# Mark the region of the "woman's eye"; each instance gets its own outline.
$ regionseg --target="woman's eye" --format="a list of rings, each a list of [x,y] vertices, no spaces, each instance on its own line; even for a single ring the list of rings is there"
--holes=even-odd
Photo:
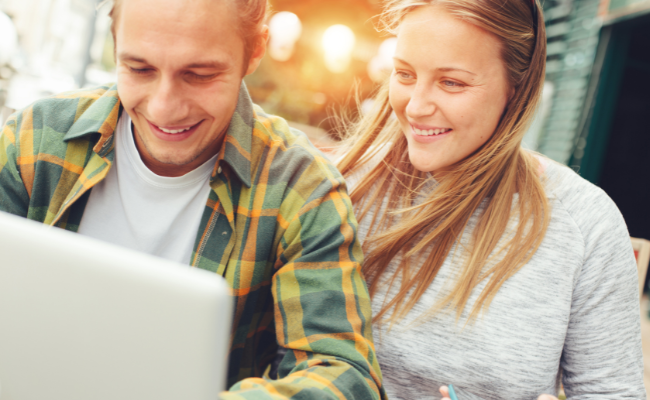
[[[454,81],[446,80],[441,83],[446,87],[453,88],[461,88],[465,86],[464,84]]]
[[[398,77],[402,79],[408,79],[412,78],[411,74],[407,73],[409,72],[401,71],[398,70],[395,72],[397,76]]]

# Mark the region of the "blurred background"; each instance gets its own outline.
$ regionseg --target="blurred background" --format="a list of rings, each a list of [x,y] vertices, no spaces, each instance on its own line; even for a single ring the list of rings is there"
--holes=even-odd
[[[548,59],[543,99],[535,121],[525,138],[525,145],[575,169],[585,178],[603,188],[614,200],[623,214],[632,236],[650,239],[650,184],[650,129],[643,119],[650,110],[650,0],[543,0],[548,40]],[[245,79],[253,99],[268,112],[280,115],[307,133],[319,147],[326,148],[334,143],[335,112],[354,116],[358,111],[357,100],[361,105],[361,112],[372,104],[372,93],[390,72],[396,39],[376,31],[374,18],[381,10],[381,0],[271,0],[275,13],[269,21],[271,36],[267,55],[256,73]],[[51,94],[115,81],[113,46],[108,15],[110,5],[99,6],[99,0],[0,0],[0,124],[12,110],[23,108],[37,99]]]
[[[535,121],[525,138],[525,145],[575,169],[585,178],[603,188],[616,203],[624,216],[632,236],[650,239],[650,169],[650,129],[643,119],[650,110],[650,0],[545,0],[543,4],[548,40],[548,59],[543,99]],[[334,143],[335,113],[354,115],[371,106],[373,92],[391,71],[395,39],[376,31],[374,18],[381,10],[381,0],[271,0],[275,13],[269,21],[271,36],[267,55],[256,73],[246,78],[251,97],[268,112],[278,114],[306,132],[318,146],[325,149]],[[14,110],[24,107],[39,98],[63,91],[115,81],[113,46],[108,15],[110,5],[99,6],[99,0],[0,0],[0,124]]]
[[[582,176],[605,190],[621,210],[632,236],[650,239],[650,128],[643,118],[650,113],[650,0],[543,0],[548,40],[547,76],[542,103],[534,123],[525,138],[525,146],[573,168]],[[275,14],[269,21],[271,36],[267,55],[256,73],[245,79],[253,99],[268,112],[280,115],[307,133],[317,146],[325,150],[335,142],[333,112],[353,115],[371,106],[372,93],[390,72],[395,39],[375,31],[373,17],[381,11],[381,0],[271,0]],[[13,110],[22,108],[39,98],[59,92],[115,81],[112,39],[110,33],[109,6],[98,7],[98,0],[0,0],[0,125]],[[358,112],[355,92],[362,107]]]
[[[650,110],[650,0],[545,0],[543,4],[548,38],[547,78],[543,98],[536,120],[526,136],[525,145],[575,169],[585,178],[603,188],[614,200],[623,214],[632,236],[650,238],[650,132],[643,119]],[[275,13],[269,21],[271,36],[267,55],[256,73],[245,79],[253,99],[267,111],[281,116],[308,133],[320,148],[325,148],[334,142],[335,112],[354,116],[358,112],[356,94],[362,110],[371,106],[373,90],[390,74],[395,39],[375,31],[375,17],[381,10],[381,0],[271,0]],[[115,81],[112,38],[110,32],[109,5],[99,7],[99,0],[0,0],[0,124],[13,109],[19,109],[44,96],[72,89],[97,85]]]

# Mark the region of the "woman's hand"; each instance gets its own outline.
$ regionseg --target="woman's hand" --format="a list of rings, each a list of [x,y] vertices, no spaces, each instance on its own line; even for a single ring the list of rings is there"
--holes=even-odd
[[[447,386],[440,386],[439,390],[442,396],[442,400],[450,400],[448,388]],[[537,400],[558,400],[558,398],[554,396],[547,394],[543,394],[539,396]],[[463,399],[458,399],[461,400]]]

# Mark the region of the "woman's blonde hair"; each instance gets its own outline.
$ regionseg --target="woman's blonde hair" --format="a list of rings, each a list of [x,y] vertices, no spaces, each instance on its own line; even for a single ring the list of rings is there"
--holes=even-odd
[[[374,321],[381,321],[392,310],[389,320],[396,322],[407,314],[431,284],[455,244],[459,242],[471,216],[480,209],[479,223],[473,228],[470,247],[464,249],[464,266],[456,278],[455,287],[431,310],[454,309],[459,319],[472,291],[483,279],[487,281],[468,317],[468,321],[475,319],[482,310],[486,310],[503,283],[527,263],[540,245],[550,220],[550,211],[543,186],[539,162],[535,156],[521,148],[521,141],[534,116],[540,97],[545,73],[546,39],[542,10],[532,0],[389,0],[380,19],[385,30],[395,33],[402,19],[415,8],[433,5],[440,6],[457,18],[477,26],[494,35],[501,43],[501,58],[507,70],[509,82],[515,90],[493,135],[478,151],[453,166],[422,201],[416,199],[429,178],[427,173],[416,170],[409,161],[407,141],[392,113],[387,81],[375,96],[374,109],[351,126],[342,146],[346,153],[337,165],[346,177],[368,169],[350,195],[359,219],[372,215],[369,235],[364,244],[366,255],[364,271],[372,296],[377,292],[380,275],[387,273],[389,262],[401,255],[401,262],[387,282],[393,285],[397,276],[401,277],[399,291],[395,297],[387,300]]]

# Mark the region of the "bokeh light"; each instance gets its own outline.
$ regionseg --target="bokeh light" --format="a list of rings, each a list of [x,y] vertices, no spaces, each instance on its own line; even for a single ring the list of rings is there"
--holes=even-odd
[[[379,48],[377,55],[368,63],[368,76],[375,82],[382,82],[388,77],[393,69],[393,58],[396,50],[397,42],[397,38],[392,37],[383,41]]]
[[[342,24],[338,24],[329,27],[324,33],[322,39],[322,44],[325,55],[325,63],[328,69],[334,73],[342,73],[346,71],[350,65],[352,53],[354,49],[356,38],[354,32],[348,27]]]
[[[9,63],[16,50],[17,42],[17,32],[11,19],[4,13],[0,11],[0,66]]]
[[[300,37],[302,32],[302,24],[298,16],[290,12],[284,11],[276,14],[269,21],[270,42],[268,48],[269,54],[274,60],[283,62],[289,60],[293,54],[296,43]]]

